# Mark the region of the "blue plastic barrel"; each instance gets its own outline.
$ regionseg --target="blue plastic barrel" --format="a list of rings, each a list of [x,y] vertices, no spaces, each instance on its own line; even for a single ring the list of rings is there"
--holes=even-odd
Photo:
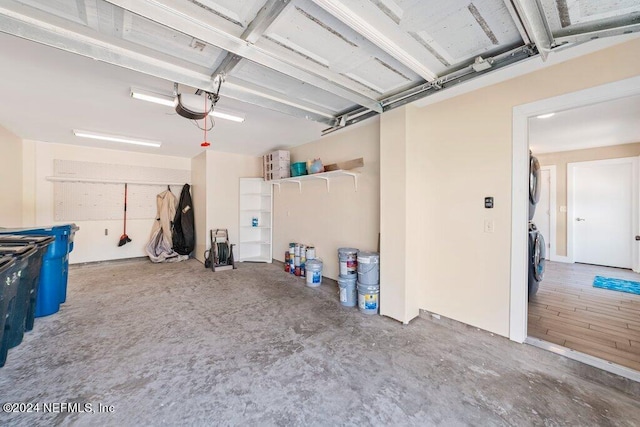
[[[39,289],[36,302],[35,317],[41,317],[50,315],[59,311],[60,304],[66,302],[66,297],[68,273],[68,254],[73,248],[74,233],[80,229],[74,224],[64,224],[54,226],[7,229],[0,229],[0,234],[13,234],[51,236],[55,237],[55,241],[49,246],[44,256],[41,269]]]

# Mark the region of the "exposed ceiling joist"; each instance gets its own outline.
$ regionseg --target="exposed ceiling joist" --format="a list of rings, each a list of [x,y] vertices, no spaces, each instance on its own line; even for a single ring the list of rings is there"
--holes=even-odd
[[[547,25],[543,10],[538,0],[511,0],[511,1],[529,37],[535,44],[543,60],[545,61],[554,43],[553,37]]]
[[[246,41],[218,29],[199,19],[192,8],[195,6],[187,2],[174,2],[170,4],[153,0],[107,0],[107,1],[132,13],[145,17],[162,25],[193,37],[259,64],[334,94],[350,101],[378,112],[382,112],[382,107],[375,97],[364,91],[355,89],[348,79],[320,66],[288,60],[277,56]]]
[[[242,34],[240,38],[250,43],[255,43],[268,29],[271,25],[290,3],[290,0],[269,0],[261,9],[251,23],[247,27]],[[226,75],[239,63],[242,57],[228,52],[224,59],[211,76],[214,77],[221,73]]]
[[[124,41],[119,46],[113,39],[109,39],[81,25],[72,25],[65,21],[60,21],[60,26],[38,20],[31,16],[23,15],[17,10],[0,7],[0,31],[29,40],[101,61],[181,84],[198,88],[208,91],[215,91],[213,79],[208,75],[171,62],[145,55],[139,52],[128,49]],[[256,89],[245,90],[236,84],[230,84],[223,87],[224,96],[294,116],[332,125],[336,122],[328,117],[328,113],[320,110],[320,107],[298,103],[294,105],[282,95],[271,93],[262,93]]]
[[[376,9],[370,1],[352,1],[348,6],[344,0],[312,0],[318,5],[380,48],[426,80],[431,81],[436,80],[438,76],[417,59],[423,50],[417,41],[404,32],[394,23],[390,21]]]

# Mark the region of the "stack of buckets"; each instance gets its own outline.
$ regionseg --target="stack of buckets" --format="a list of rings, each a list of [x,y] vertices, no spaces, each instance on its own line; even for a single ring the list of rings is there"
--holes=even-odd
[[[379,254],[371,252],[361,252],[354,248],[338,248],[339,268],[339,276],[338,278],[340,301],[343,306],[353,307],[357,304],[361,312],[365,314],[377,314],[379,309]]]
[[[306,285],[312,287],[316,287],[321,285],[322,277],[322,268],[323,264],[321,260],[316,259],[314,246],[307,246],[297,243],[290,243],[289,249],[285,254],[285,271],[296,276],[306,278]]]
[[[357,284],[358,300],[358,305],[361,312],[365,314],[377,314],[379,310],[379,296],[380,292],[379,275],[379,269],[380,257],[378,253],[374,252],[366,252],[362,251],[358,253],[357,262],[358,280]]]

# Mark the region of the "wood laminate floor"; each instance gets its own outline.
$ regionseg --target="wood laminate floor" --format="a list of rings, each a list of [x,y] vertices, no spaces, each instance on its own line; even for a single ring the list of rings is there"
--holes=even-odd
[[[596,275],[627,280],[640,281],[640,275],[628,270],[582,264],[566,264],[547,261],[545,275],[538,292],[529,302],[528,321],[528,335],[591,355],[640,371],[640,295],[594,288],[593,280]]]

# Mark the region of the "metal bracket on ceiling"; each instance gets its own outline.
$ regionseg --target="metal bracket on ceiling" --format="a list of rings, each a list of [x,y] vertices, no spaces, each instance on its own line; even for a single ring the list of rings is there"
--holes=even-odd
[[[435,80],[429,85],[431,89],[439,90],[443,89],[443,86],[445,82],[445,79],[441,78],[436,80]]]

